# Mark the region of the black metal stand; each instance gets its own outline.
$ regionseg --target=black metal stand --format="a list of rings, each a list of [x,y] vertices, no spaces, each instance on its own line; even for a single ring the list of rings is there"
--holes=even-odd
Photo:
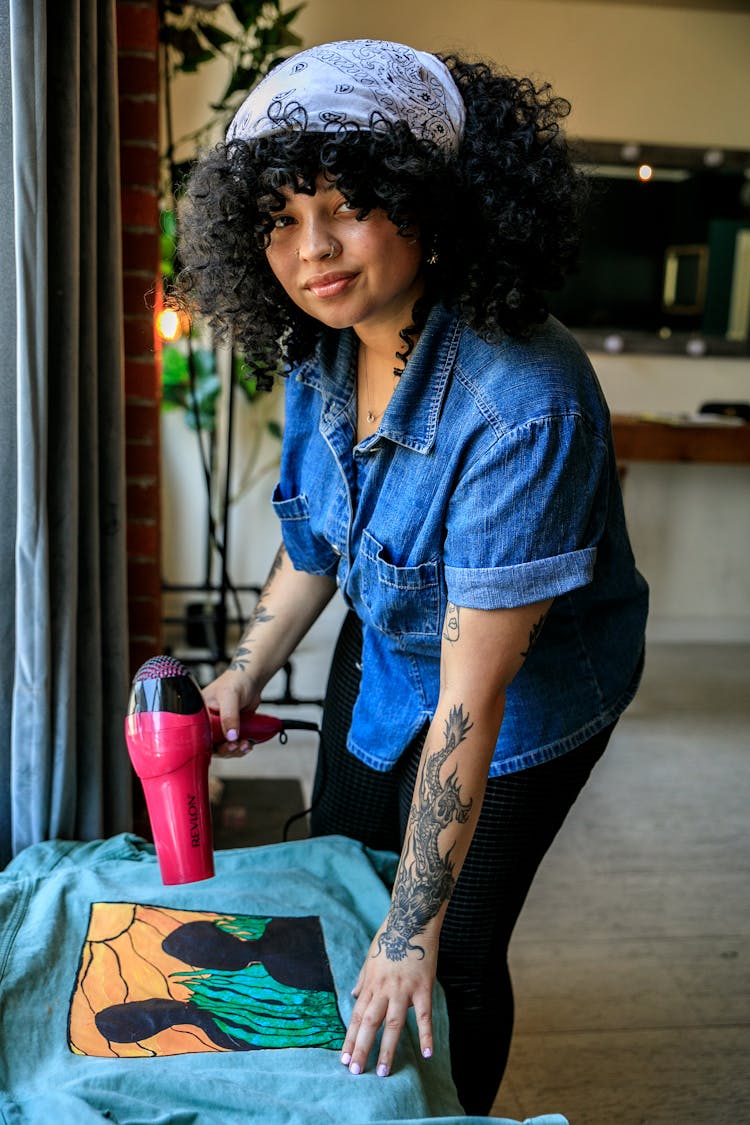
[[[211,679],[220,674],[232,661],[227,646],[227,632],[229,627],[236,627],[240,632],[245,624],[244,618],[227,616],[228,588],[219,584],[195,586],[164,582],[161,589],[167,593],[202,594],[215,599],[210,605],[203,603],[188,603],[184,613],[178,616],[166,616],[162,618],[163,624],[184,627],[184,649],[174,653],[172,646],[167,646],[167,654],[177,656],[187,667],[206,667],[211,669]],[[305,698],[298,696],[293,687],[294,665],[290,659],[280,671],[284,678],[281,693],[263,700],[264,704],[282,706],[314,705],[323,706],[322,697]],[[259,595],[260,587],[253,585],[231,587],[233,595],[250,592]]]
[[[211,507],[215,449],[210,448],[208,458],[203,446],[202,433],[196,418],[196,433],[206,486],[207,518],[204,532],[205,552],[205,581],[201,584],[162,583],[163,593],[194,594],[203,600],[188,602],[180,616],[165,616],[162,620],[164,625],[181,626],[183,630],[183,644],[178,652],[168,651],[189,666],[209,668],[211,680],[227,668],[233,658],[229,648],[229,630],[235,630],[238,640],[250,614],[243,617],[240,594],[252,594],[257,600],[262,588],[254,584],[234,585],[228,572],[228,549],[231,507],[230,484],[236,389],[231,375],[232,363],[227,391],[229,398],[227,413],[226,440],[221,453],[226,472],[218,522],[213,520]],[[293,689],[294,667],[289,660],[283,667],[284,685],[281,694],[274,698],[264,699],[264,703],[282,705],[322,704],[322,698],[300,698]],[[219,582],[211,581],[216,555],[220,564]],[[234,602],[234,614],[229,613],[230,602]]]

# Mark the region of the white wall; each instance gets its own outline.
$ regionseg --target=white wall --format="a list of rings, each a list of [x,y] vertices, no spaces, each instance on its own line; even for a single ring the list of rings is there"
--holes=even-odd
[[[347,0],[310,0],[295,24],[306,46],[331,39],[363,36],[393,38],[432,50],[460,49],[498,61],[512,71],[547,80],[573,103],[569,132],[586,138],[750,148],[750,115],[747,111],[750,55],[750,14],[631,4],[580,2],[573,0],[463,0],[379,0],[378,5],[359,5]],[[626,508],[636,557],[652,588],[651,636],[717,640],[750,639],[750,471],[749,467],[639,464],[630,468],[625,487]],[[613,411],[694,411],[702,401],[719,398],[750,400],[750,360],[596,354],[593,358]],[[170,579],[189,567],[190,545],[174,525],[184,528],[184,505],[195,507],[194,499],[181,499],[186,480],[185,455],[176,450],[180,419],[164,418],[165,572]],[[246,546],[234,563],[238,582],[262,579],[277,538],[260,488],[237,522],[235,548],[244,533]],[[176,99],[178,136],[205,118],[204,106],[224,79],[218,72],[211,78],[184,79]]]
[[[705,11],[656,5],[583,2],[579,0],[427,0],[378,0],[378,4],[360,4],[347,0],[309,0],[293,25],[307,46],[337,38],[372,37],[396,39],[426,50],[460,50],[493,60],[512,71],[549,82],[573,104],[569,131],[589,139],[626,139],[646,142],[750,148],[750,115],[747,111],[750,56],[750,13]],[[193,131],[207,116],[206,107],[221,89],[227,75],[220,65],[212,71],[181,78],[174,102],[175,133],[178,138]]]
[[[570,130],[591,139],[619,138],[667,143],[719,145],[750,148],[750,116],[747,112],[750,51],[750,13],[713,12],[643,4],[594,3],[572,0],[381,0],[376,4],[356,4],[348,0],[310,0],[294,26],[299,29],[306,46],[336,38],[368,37],[393,38],[427,50],[459,49],[493,59],[513,72],[532,75],[551,82],[573,105]]]
[[[750,466],[661,463],[633,463],[628,467],[623,488],[629,530],[638,565],[651,584],[650,638],[670,640],[743,641],[750,639],[750,477]],[[726,359],[609,355],[598,353],[591,356],[612,410],[621,413],[691,412],[709,399],[750,401],[750,366],[746,361]]]

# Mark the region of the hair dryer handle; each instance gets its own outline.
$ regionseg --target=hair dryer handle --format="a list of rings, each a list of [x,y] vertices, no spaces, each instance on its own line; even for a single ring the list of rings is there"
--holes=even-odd
[[[244,711],[240,713],[240,721],[238,735],[238,740],[246,740],[255,744],[267,741],[284,731],[284,723],[278,718],[255,712]],[[222,729],[220,714],[214,710],[209,710],[212,740],[215,746],[226,741],[226,737]]]

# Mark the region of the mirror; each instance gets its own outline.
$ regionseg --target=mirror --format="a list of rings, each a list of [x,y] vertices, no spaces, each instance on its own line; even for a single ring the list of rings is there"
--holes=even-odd
[[[550,308],[576,335],[586,348],[597,350],[733,355],[750,355],[750,152],[602,142],[581,142],[575,146],[579,166],[590,178],[590,198],[587,206],[579,268],[550,300]]]

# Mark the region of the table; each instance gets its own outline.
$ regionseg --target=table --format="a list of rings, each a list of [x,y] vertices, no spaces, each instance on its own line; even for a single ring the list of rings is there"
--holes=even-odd
[[[750,424],[727,424],[719,422],[701,422],[654,418],[634,415],[612,414],[612,424],[615,448],[618,462],[642,461],[739,464],[750,463]]]

